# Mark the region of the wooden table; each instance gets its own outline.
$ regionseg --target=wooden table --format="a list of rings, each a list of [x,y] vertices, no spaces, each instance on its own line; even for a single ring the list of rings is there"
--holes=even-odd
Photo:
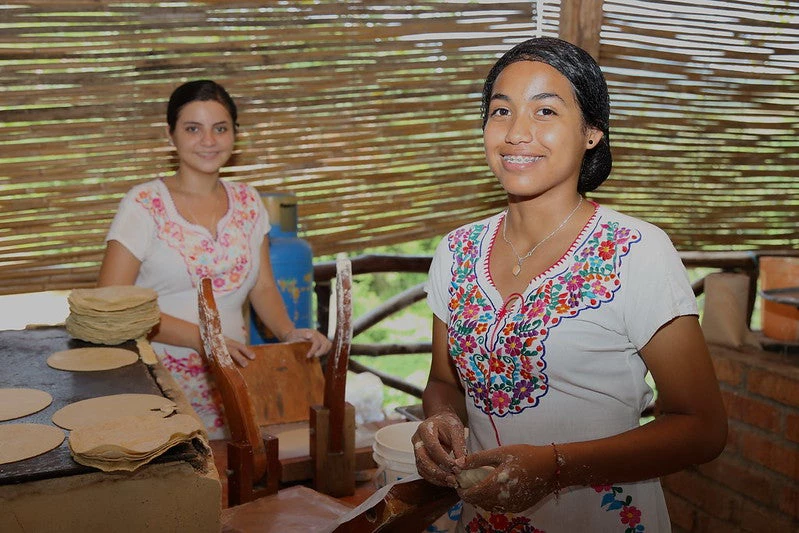
[[[179,445],[132,473],[105,473],[77,463],[72,459],[66,439],[58,448],[36,457],[0,466],[0,532],[71,531],[143,531],[150,528],[155,531],[220,531],[220,488],[219,479],[211,457],[198,446],[186,443]],[[1,423],[38,423],[52,425],[50,416],[65,405],[88,398],[121,393],[163,394],[177,403],[179,413],[191,409],[167,372],[160,364],[149,366],[140,361],[118,369],[98,372],[66,372],[50,368],[46,363],[47,357],[54,352],[92,345],[72,339],[63,328],[43,328],[20,331],[0,331],[0,387],[23,387],[44,390],[53,396],[53,403],[43,410],[25,417]],[[131,342],[120,346],[135,351],[135,344]]]

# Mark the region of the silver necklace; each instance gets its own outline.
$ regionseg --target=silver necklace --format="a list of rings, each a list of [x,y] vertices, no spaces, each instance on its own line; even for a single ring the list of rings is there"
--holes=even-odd
[[[581,195],[579,202],[564,220],[549,234],[530,249],[524,256],[520,256],[516,250],[514,244],[506,237],[507,219],[507,211],[503,222],[502,235],[503,239],[511,248],[516,258],[517,264],[513,267],[512,272],[514,277],[518,276],[521,271],[522,265],[536,250],[540,246],[552,237],[570,220],[582,203],[583,199]]]
[[[220,205],[220,197],[216,191],[219,184],[218,181],[214,188],[214,192],[213,193],[216,197],[213,208],[211,212],[211,217],[209,226],[204,226],[196,216],[190,206],[190,199],[194,194],[186,191],[181,188],[177,189],[187,200],[184,204],[185,208],[186,208],[191,219],[190,222],[195,225],[205,227],[213,234],[215,234],[215,228],[219,221],[217,212]]]

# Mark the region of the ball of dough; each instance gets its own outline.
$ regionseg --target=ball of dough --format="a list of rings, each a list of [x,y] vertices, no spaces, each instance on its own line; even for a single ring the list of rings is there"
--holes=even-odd
[[[461,488],[469,488],[479,483],[487,477],[492,474],[495,468],[491,466],[483,466],[478,468],[465,470],[461,471],[456,477],[458,483]]]

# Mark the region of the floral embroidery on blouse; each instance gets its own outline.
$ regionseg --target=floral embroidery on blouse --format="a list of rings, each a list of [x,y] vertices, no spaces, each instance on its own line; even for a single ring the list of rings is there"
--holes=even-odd
[[[472,533],[488,533],[492,532],[501,533],[507,532],[520,533],[545,533],[545,532],[531,525],[529,518],[521,515],[500,514],[490,513],[485,517],[476,512],[474,517],[466,526],[465,531]]]
[[[526,295],[514,295],[499,309],[485,296],[476,272],[478,260],[484,241],[489,238],[487,224],[477,224],[457,230],[450,235],[448,243],[453,259],[448,307],[451,313],[448,329],[448,348],[460,377],[475,406],[485,413],[500,416],[519,413],[536,405],[548,390],[548,378],[546,374],[545,343],[550,331],[564,319],[577,316],[582,310],[596,308],[612,299],[620,284],[617,273],[622,259],[629,252],[631,243],[640,240],[640,233],[620,226],[616,221],[596,225],[570,258],[567,268],[549,278]]]
[[[195,286],[199,278],[210,277],[215,290],[221,293],[230,292],[241,286],[252,268],[249,238],[254,230],[259,214],[257,204],[260,200],[252,189],[243,184],[225,184],[232,212],[223,227],[219,229],[216,241],[207,233],[170,217],[165,205],[165,201],[156,187],[141,188],[135,200],[149,212],[157,227],[157,237],[179,252],[183,258],[188,272]]]
[[[619,510],[619,518],[622,525],[626,526],[623,533],[639,533],[645,531],[645,526],[641,523],[641,510],[632,505],[632,497],[628,495],[624,499],[620,499],[623,492],[623,488],[618,486],[605,485],[603,486],[593,486],[594,490],[598,493],[605,493],[602,498],[601,505],[608,512]]]

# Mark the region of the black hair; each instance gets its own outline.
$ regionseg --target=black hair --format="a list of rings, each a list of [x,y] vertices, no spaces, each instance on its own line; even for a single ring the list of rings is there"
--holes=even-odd
[[[584,50],[564,40],[549,37],[531,38],[516,45],[502,56],[494,65],[487,75],[483,89],[481,110],[482,126],[484,130],[488,117],[488,110],[495,82],[500,74],[508,65],[521,61],[538,61],[553,67],[569,80],[580,108],[585,126],[601,130],[604,134],[597,146],[586,151],[581,166],[577,190],[581,194],[595,190],[606,180],[610,173],[612,166],[609,125],[610,105],[606,80],[597,62]]]
[[[222,86],[211,80],[196,80],[187,82],[181,85],[174,90],[170,97],[167,108],[167,121],[170,133],[174,132],[177,122],[178,115],[183,106],[194,101],[216,101],[225,107],[228,111],[231,117],[233,123],[234,131],[238,128],[237,119],[237,111],[236,106],[232,98]]]

